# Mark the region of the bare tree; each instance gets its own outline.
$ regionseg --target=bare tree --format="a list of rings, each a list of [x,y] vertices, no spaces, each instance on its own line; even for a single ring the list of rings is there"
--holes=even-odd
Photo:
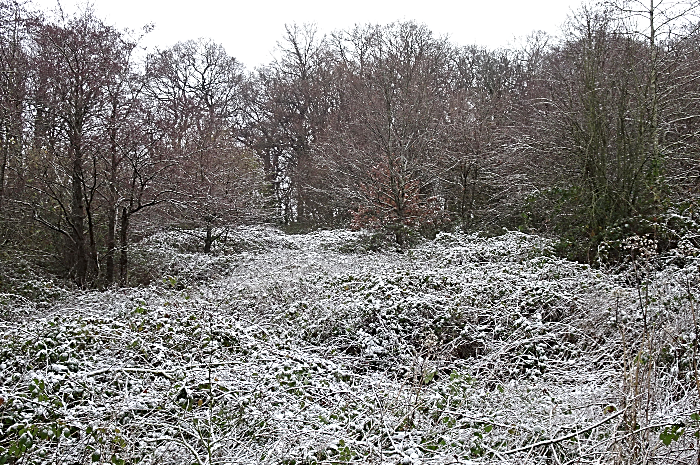
[[[520,92],[523,71],[519,55],[509,50],[489,50],[473,46],[455,50],[452,61],[452,87],[448,110],[450,131],[443,154],[445,207],[458,221],[462,226],[467,228],[492,222],[494,217],[500,216],[495,206],[501,199],[511,197],[516,183],[511,175],[517,175],[520,171],[513,168],[513,162],[516,158],[508,146],[508,136],[514,121],[520,117],[515,103],[525,98]]]
[[[385,28],[369,27],[352,31],[340,45],[346,68],[352,73],[351,89],[347,104],[347,113],[338,126],[334,150],[329,150],[336,175],[344,183],[356,202],[355,221],[359,224],[385,227],[392,231],[398,244],[404,244],[407,228],[426,226],[440,220],[441,205],[435,194],[439,179],[440,155],[448,130],[445,105],[449,100],[450,88],[447,70],[451,51],[444,40],[434,38],[428,29],[413,23],[395,23]]]
[[[36,160],[41,167],[34,186],[49,203],[40,202],[34,205],[36,220],[64,237],[66,245],[64,251],[67,267],[77,283],[83,285],[96,278],[99,269],[96,207],[98,194],[103,181],[100,175],[100,153],[104,146],[100,122],[106,103],[107,89],[128,65],[128,50],[119,32],[103,23],[88,10],[79,16],[58,22],[41,25],[36,32],[34,58],[36,73],[35,105],[36,109]]]
[[[203,229],[204,252],[210,252],[213,244],[223,234],[214,230],[219,227],[255,218],[254,211],[260,207],[258,194],[263,178],[256,159],[239,141],[238,134],[241,123],[243,75],[241,65],[218,44],[204,41],[188,41],[149,57],[149,92],[165,132],[161,147],[177,159],[177,171],[172,172],[173,189],[176,193],[170,214],[193,234]]]
[[[0,2],[0,213],[3,209],[6,194],[7,172],[10,164],[19,159],[24,143],[24,127],[23,120],[27,117],[25,108],[28,89],[26,84],[28,79],[29,72],[27,51],[28,33],[28,14],[18,3]]]
[[[597,256],[598,245],[605,241],[613,241],[632,233],[655,234],[654,219],[666,209],[670,187],[665,176],[668,164],[682,152],[687,152],[689,139],[680,134],[684,129],[673,121],[687,121],[687,97],[678,89],[687,87],[697,79],[685,71],[687,60],[674,50],[682,36],[671,25],[676,21],[683,21],[692,10],[685,8],[675,15],[660,7],[663,2],[653,1],[645,11],[649,25],[645,31],[639,18],[629,15],[643,10],[632,10],[634,1],[598,9],[584,7],[568,22],[566,36],[547,56],[542,74],[543,92],[532,104],[533,123],[528,130],[534,137],[544,173],[538,198],[550,197],[550,203],[545,209],[554,213],[540,216],[534,223],[546,224],[564,237],[563,243],[571,245],[571,256],[588,262]]]
[[[278,57],[267,67],[260,69],[250,83],[254,90],[250,108],[251,135],[253,139],[248,139],[248,145],[256,151],[263,160],[268,179],[273,185],[281,219],[286,223],[296,222],[313,223],[332,221],[336,212],[328,207],[329,199],[321,185],[328,179],[315,151],[331,117],[338,105],[336,63],[326,37],[319,37],[315,25],[287,25],[283,39],[278,45]]]

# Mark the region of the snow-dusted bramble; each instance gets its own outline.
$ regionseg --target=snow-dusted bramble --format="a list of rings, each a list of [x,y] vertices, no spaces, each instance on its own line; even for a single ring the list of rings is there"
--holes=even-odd
[[[696,301],[700,273],[690,252],[683,268],[651,264],[659,257],[645,257],[645,281],[628,279],[553,257],[548,240],[515,232],[492,238],[446,233],[406,251],[366,251],[366,232],[324,231],[291,236],[269,227],[232,228],[229,240],[208,256],[186,248],[187,238],[172,232],[155,236],[139,246],[157,269],[148,287],[73,293],[46,310],[2,323],[0,355],[0,457],[32,463],[55,463],[56,457],[67,463],[370,463],[624,463],[640,459],[690,461],[698,425]]]

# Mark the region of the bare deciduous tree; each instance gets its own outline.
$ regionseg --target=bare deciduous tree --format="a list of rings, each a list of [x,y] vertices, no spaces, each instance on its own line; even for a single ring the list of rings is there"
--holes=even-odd
[[[34,63],[36,74],[35,104],[36,108],[36,161],[40,166],[33,185],[49,203],[40,202],[34,205],[36,220],[63,236],[65,241],[64,256],[71,275],[80,286],[96,278],[99,270],[96,208],[98,193],[104,181],[101,176],[100,155],[105,148],[100,122],[107,103],[107,90],[128,65],[128,50],[119,32],[100,22],[89,9],[81,15],[61,22],[41,25],[36,33]]]
[[[150,96],[165,132],[161,147],[177,159],[177,167],[172,172],[172,187],[175,194],[170,212],[175,222],[187,227],[194,235],[203,230],[203,250],[209,253],[214,242],[221,237],[222,231],[216,232],[216,228],[256,218],[255,211],[262,210],[259,192],[264,177],[254,156],[244,148],[238,137],[241,124],[243,75],[241,65],[218,44],[204,41],[188,41],[153,55],[149,59]]]

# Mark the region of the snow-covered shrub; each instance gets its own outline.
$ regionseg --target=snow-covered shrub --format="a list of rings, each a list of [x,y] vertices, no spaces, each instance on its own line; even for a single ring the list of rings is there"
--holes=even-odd
[[[0,257],[0,320],[20,317],[28,312],[34,312],[38,309],[46,309],[68,295],[67,284],[59,281],[33,267],[31,263],[18,257],[4,254]]]

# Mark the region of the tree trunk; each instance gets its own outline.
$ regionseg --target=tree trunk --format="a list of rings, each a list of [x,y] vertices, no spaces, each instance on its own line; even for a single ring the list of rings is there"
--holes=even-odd
[[[128,208],[123,206],[121,216],[121,223],[119,235],[120,235],[120,261],[119,263],[120,273],[119,281],[121,286],[126,286],[128,282],[128,240],[129,214]]]
[[[211,248],[215,238],[213,234],[213,228],[211,224],[207,224],[206,229],[206,234],[204,248],[204,253],[208,254],[211,252]]]
[[[72,187],[71,216],[70,221],[72,229],[71,237],[72,241],[72,248],[69,259],[71,268],[77,284],[82,287],[86,285],[88,263],[85,236],[85,219],[86,215],[82,183],[82,160],[77,154],[73,160]]]
[[[114,282],[115,261],[116,243],[116,217],[117,213],[115,203],[110,203],[107,214],[107,220],[108,224],[106,242],[106,248],[107,248],[105,260],[105,284],[108,286]]]
[[[399,224],[396,229],[395,232],[395,240],[397,244],[399,247],[403,247],[405,243],[405,236],[403,228],[403,225]]]
[[[118,207],[117,172],[119,165],[119,159],[117,151],[117,137],[116,130],[117,102],[114,98],[112,101],[112,109],[110,118],[111,128],[109,132],[110,142],[109,186],[109,193],[107,211],[107,220],[108,224],[106,242],[105,280],[107,285],[111,285],[114,281],[116,242],[116,227],[117,211]]]
[[[7,140],[3,141],[0,163],[0,212],[2,211],[4,202],[5,194],[5,185],[6,169],[9,157],[9,144]]]
[[[90,203],[86,202],[86,214],[88,225],[89,247],[87,253],[89,262],[88,265],[87,276],[92,280],[96,282],[99,277],[99,259],[97,251],[97,245],[95,235],[95,228]]]

